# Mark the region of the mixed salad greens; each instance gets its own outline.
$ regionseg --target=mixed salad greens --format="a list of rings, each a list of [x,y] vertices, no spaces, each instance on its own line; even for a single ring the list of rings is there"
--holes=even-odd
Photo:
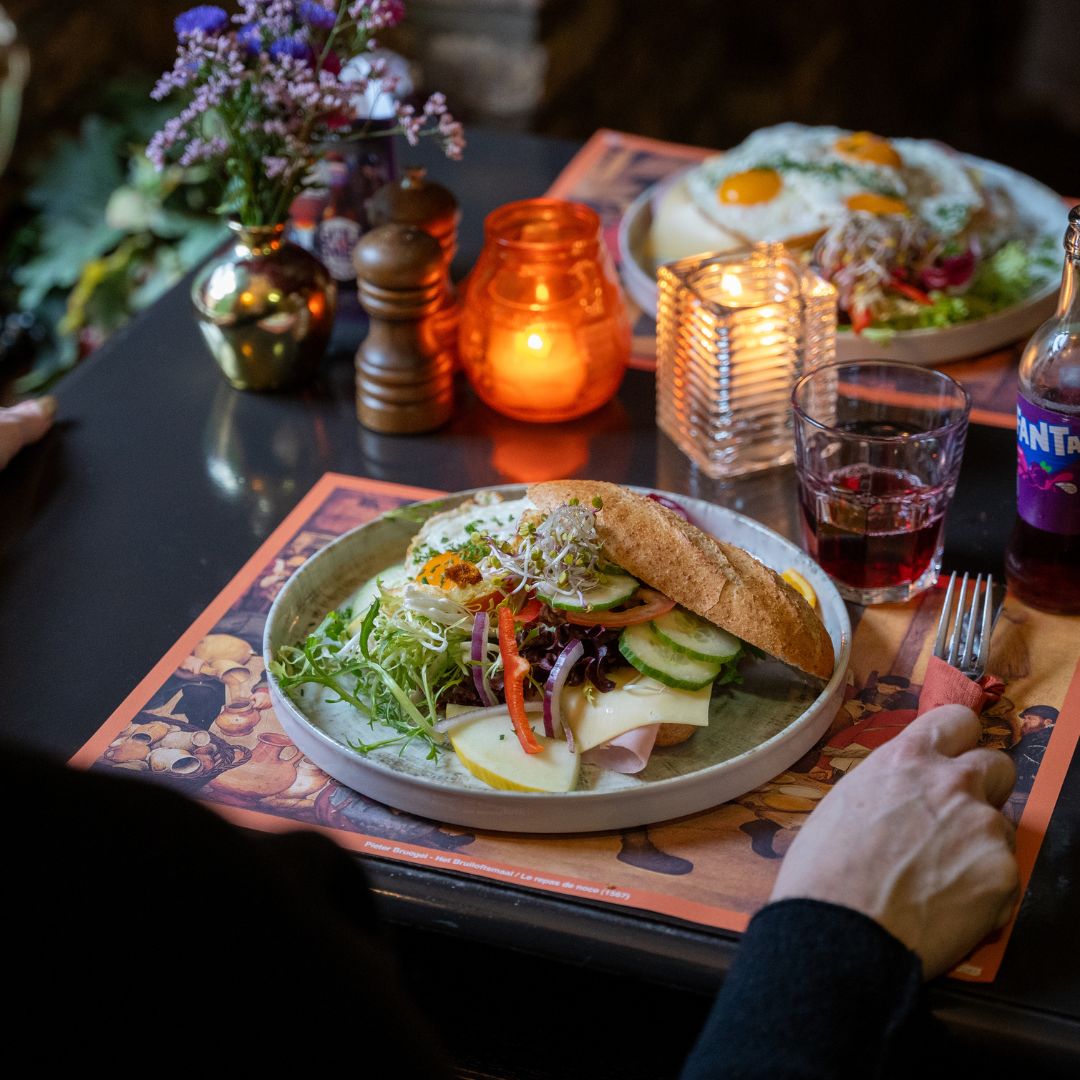
[[[886,343],[897,331],[943,328],[989,316],[1028,299],[1061,272],[1056,239],[1045,235],[1031,241],[1012,240],[984,256],[978,238],[943,241],[917,217],[857,213],[824,234],[815,246],[811,260],[816,269],[837,288],[839,308],[846,315],[852,331]]]
[[[629,665],[664,688],[695,690],[739,680],[738,663],[746,653],[742,642],[641,583],[607,560],[594,522],[601,503],[586,507],[574,500],[546,514],[527,512],[513,534],[493,535],[467,525],[464,539],[445,550],[422,549],[425,560],[418,573],[378,580],[376,596],[362,613],[346,608],[331,612],[302,642],[280,648],[271,668],[282,689],[301,702],[309,695],[354,706],[374,736],[349,741],[361,754],[385,747],[424,746],[430,760],[448,748],[455,725],[489,711],[507,714],[522,751],[535,755],[543,750],[532,722],[541,714],[546,740],[564,738],[573,753],[573,732],[561,709],[566,686],[579,686],[590,700],[617,687],[611,673]]]

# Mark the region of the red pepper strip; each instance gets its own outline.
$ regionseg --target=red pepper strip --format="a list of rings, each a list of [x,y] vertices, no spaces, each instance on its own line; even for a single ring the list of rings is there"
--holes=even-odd
[[[591,612],[568,611],[562,612],[567,622],[577,625],[591,626],[620,627],[650,621],[673,609],[675,602],[657,591],[643,587],[635,593],[635,598],[644,601],[642,604],[622,611],[603,610]]]
[[[894,277],[890,281],[890,287],[912,300],[924,305],[932,305],[933,301],[926,292],[914,286],[899,280]]]
[[[872,317],[868,308],[861,311],[849,313],[852,327],[855,334],[859,334],[869,326],[872,321]]]
[[[524,751],[530,754],[539,753],[544,749],[536,740],[525,712],[524,699],[524,680],[530,670],[530,663],[519,655],[515,637],[515,616],[509,607],[503,606],[498,609],[499,644],[504,670],[504,692],[506,704],[516,733]]]
[[[534,621],[539,616],[543,609],[543,604],[538,598],[531,597],[514,616],[514,621],[525,626]]]

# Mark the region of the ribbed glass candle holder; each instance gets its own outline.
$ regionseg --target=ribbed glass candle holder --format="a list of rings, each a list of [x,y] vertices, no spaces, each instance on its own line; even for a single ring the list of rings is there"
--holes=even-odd
[[[689,257],[658,269],[657,418],[660,428],[711,478],[730,478],[792,462],[794,455],[793,422],[790,400],[793,384],[805,373],[835,358],[836,296],[834,288],[805,267],[780,244],[763,244],[737,254]]]

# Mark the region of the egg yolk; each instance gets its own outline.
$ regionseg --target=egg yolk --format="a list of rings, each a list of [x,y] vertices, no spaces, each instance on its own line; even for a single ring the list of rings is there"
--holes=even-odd
[[[474,585],[482,581],[482,576],[475,566],[454,553],[448,552],[434,556],[426,562],[414,579],[419,583],[430,585],[449,591],[456,587]]]
[[[774,198],[782,188],[782,179],[776,171],[771,169],[752,169],[728,176],[717,188],[717,196],[719,201],[726,204],[751,205],[766,202]]]
[[[837,140],[834,147],[841,155],[859,161],[877,165],[898,168],[903,164],[899,154],[886,139],[866,131],[853,133]]]
[[[875,214],[908,214],[910,210],[906,203],[897,198],[868,192],[851,195],[846,201],[847,208],[852,211],[864,211]]]

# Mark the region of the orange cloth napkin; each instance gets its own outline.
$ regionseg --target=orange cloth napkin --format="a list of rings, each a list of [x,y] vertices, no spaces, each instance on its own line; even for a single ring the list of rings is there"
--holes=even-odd
[[[968,707],[978,714],[1001,697],[1005,684],[1000,678],[987,673],[976,681],[969,679],[958,670],[936,656],[932,656],[929,661],[919,701],[917,716],[943,704],[960,704]]]

